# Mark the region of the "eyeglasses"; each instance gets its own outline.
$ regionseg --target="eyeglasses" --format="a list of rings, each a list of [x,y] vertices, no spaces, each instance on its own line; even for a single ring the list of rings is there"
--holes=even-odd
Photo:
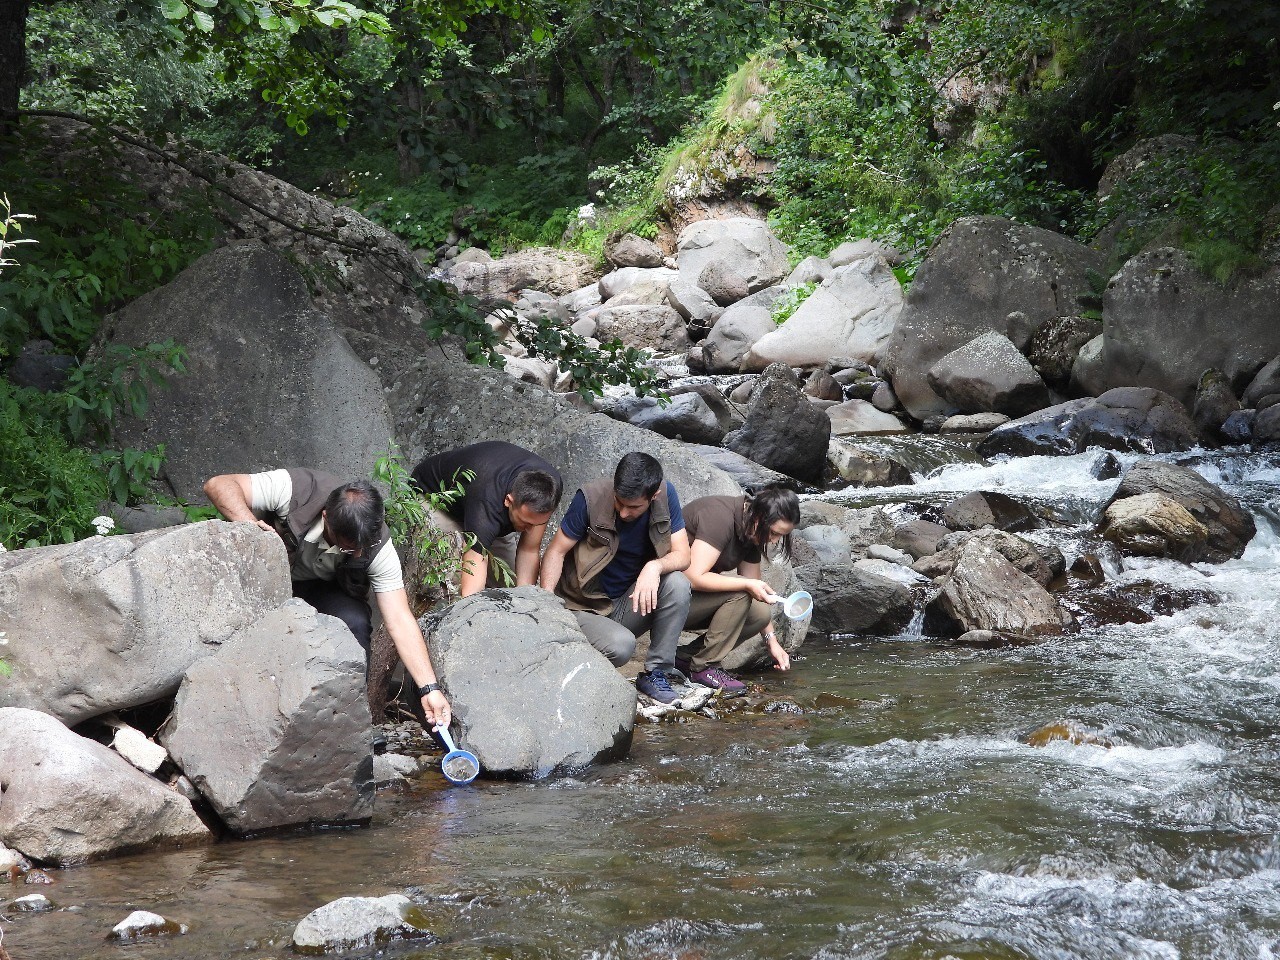
[[[337,538],[333,535],[326,519],[323,529],[323,533],[326,540],[331,546],[345,556],[359,556],[364,552],[365,548],[361,547],[348,548],[341,545],[337,542]]]

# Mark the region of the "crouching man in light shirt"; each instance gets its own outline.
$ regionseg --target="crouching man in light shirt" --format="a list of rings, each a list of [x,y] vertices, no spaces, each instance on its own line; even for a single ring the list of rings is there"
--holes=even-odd
[[[204,493],[229,521],[253,523],[282,537],[288,553],[294,596],[347,624],[362,647],[368,652],[372,631],[371,610],[366,599],[370,587],[398,654],[415,685],[429,726],[448,726],[451,708],[438,683],[423,636],[410,610],[398,556],[390,540],[381,493],[366,480],[344,483],[330,474],[299,467],[251,474],[226,474],[213,477],[204,484]]]

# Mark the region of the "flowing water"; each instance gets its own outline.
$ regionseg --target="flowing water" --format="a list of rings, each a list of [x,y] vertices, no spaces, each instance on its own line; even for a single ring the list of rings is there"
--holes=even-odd
[[[1238,562],[1192,568],[1161,561],[1129,561],[1112,576],[1217,592],[1221,599],[1139,625],[1115,626],[1025,648],[975,651],[907,637],[837,639],[805,645],[790,674],[761,676],[765,706],[706,720],[639,726],[629,760],[542,783],[486,783],[450,789],[434,774],[407,793],[382,796],[372,829],[236,843],[55,871],[51,887],[13,887],[13,897],[39,889],[64,909],[0,924],[13,958],[139,957],[270,958],[288,956],[291,929],[310,909],[340,896],[410,891],[432,923],[441,943],[391,948],[403,957],[730,958],[856,958],[892,960],[1067,958],[1271,958],[1280,953],[1280,629],[1276,596],[1280,543],[1270,523],[1280,470],[1266,459],[1215,454],[1196,467],[1246,500],[1259,518],[1259,534]],[[1116,486],[1088,473],[1095,456],[946,465],[914,487],[875,492],[873,501],[936,502],[971,489],[1000,489],[1080,527]],[[181,938],[127,947],[107,946],[104,933],[134,907],[153,910],[192,928]],[[1030,736],[1050,726],[1059,736]]]

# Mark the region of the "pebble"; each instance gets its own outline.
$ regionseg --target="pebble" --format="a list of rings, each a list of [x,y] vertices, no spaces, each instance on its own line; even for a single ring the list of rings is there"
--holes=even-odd
[[[11,909],[20,912],[27,912],[33,913],[54,911],[57,907],[42,894],[32,894],[15,899],[10,905]]]
[[[293,934],[293,944],[298,953],[317,954],[362,950],[388,941],[431,937],[424,918],[408,898],[402,895],[389,895],[380,898],[346,897],[331,902],[312,912],[297,925]]]

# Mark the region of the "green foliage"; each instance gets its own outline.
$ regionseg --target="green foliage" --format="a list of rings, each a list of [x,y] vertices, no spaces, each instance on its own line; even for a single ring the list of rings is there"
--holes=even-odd
[[[38,244],[26,249],[21,270],[0,275],[0,359],[13,354],[27,340],[43,336],[68,353],[82,354],[97,331],[102,315],[166,282],[212,246],[213,220],[210,212],[193,204],[190,213],[160,214],[142,189],[124,177],[114,146],[104,137],[88,134],[75,148],[64,151],[55,167],[45,152],[51,149],[33,125],[12,134],[0,159],[0,179],[26,207],[39,203],[38,220],[24,233]]]
[[[105,441],[109,438],[112,426],[122,412],[141,419],[149,408],[149,388],[164,385],[168,375],[185,373],[186,350],[170,340],[136,349],[117,344],[107,345],[92,358],[80,364],[70,372],[64,389],[67,406],[67,427],[73,439]],[[130,470],[137,458],[131,458]]]
[[[439,531],[430,521],[431,511],[446,512],[449,505],[466,494],[463,484],[475,479],[471,471],[461,471],[453,476],[452,486],[435,491],[420,491],[412,482],[409,472],[400,461],[397,447],[393,442],[387,452],[376,460],[373,473],[374,479],[388,488],[385,499],[386,519],[393,541],[414,551],[414,567],[423,587],[438,588],[447,586],[460,569],[461,553],[473,546],[474,538],[469,535],[459,551],[448,536]]]
[[[35,240],[21,237],[22,227],[21,221],[34,219],[34,215],[14,213],[7,195],[0,195],[0,271],[5,267],[17,266],[17,261],[8,256],[18,245],[37,242]]]
[[[780,326],[788,320],[805,300],[816,290],[819,284],[815,282],[809,282],[787,290],[775,303],[771,311],[771,318],[775,324]]]
[[[99,514],[99,504],[108,498],[108,482],[92,452],[73,446],[64,430],[59,396],[13,386],[0,377],[0,448],[6,452],[0,459],[0,545],[12,548],[73,541],[93,534],[92,519]]]

